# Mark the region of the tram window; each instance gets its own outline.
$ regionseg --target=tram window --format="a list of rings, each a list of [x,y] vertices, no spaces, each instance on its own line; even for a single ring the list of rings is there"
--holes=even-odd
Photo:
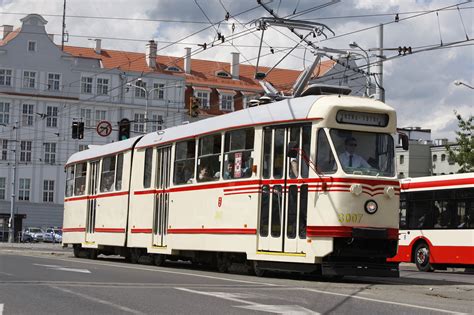
[[[334,156],[325,132],[323,129],[319,129],[318,134],[317,146],[316,165],[318,171],[324,173],[328,174],[335,173],[337,169],[337,167]]]
[[[198,164],[199,168],[197,180],[198,182],[213,181],[220,179],[220,172],[221,140],[221,134],[217,134],[203,137],[199,139],[199,151]]]
[[[76,164],[75,169],[74,191],[74,196],[80,196],[85,194],[86,175],[87,173],[87,163],[79,163],[81,164]]]
[[[109,156],[111,157],[107,157],[103,158],[102,163],[102,169],[100,183],[100,192],[108,192],[113,190],[114,179],[115,175],[115,171],[116,157],[114,156]]]
[[[284,157],[285,141],[285,129],[275,129],[274,132],[274,137],[273,168],[273,177],[276,178],[282,178],[283,176]]]
[[[402,198],[400,198],[400,208],[399,213],[400,219],[399,224],[401,229],[403,229],[407,228],[407,202],[406,200],[402,200]]]
[[[73,195],[74,183],[74,167],[73,165],[66,167],[66,188],[65,195],[66,197],[70,197]]]
[[[174,184],[184,184],[192,181],[194,175],[195,161],[195,139],[176,143],[175,150],[175,154],[174,177]]]
[[[272,194],[271,219],[271,236],[274,237],[280,237],[281,233],[281,225],[282,219],[281,221],[282,211],[282,186],[280,185],[275,185],[273,188]]]
[[[300,209],[298,229],[299,229],[299,237],[303,239],[307,238],[306,237],[307,218],[308,196],[308,186],[306,183],[305,185],[301,185],[300,190],[300,203],[299,205]]]
[[[264,185],[263,187],[262,185],[262,194],[260,210],[260,223],[259,230],[260,236],[264,237],[268,236],[269,228],[268,226],[269,222],[269,217],[270,195],[270,189],[268,185]]]
[[[456,222],[455,223],[457,228],[467,228],[467,223],[466,206],[466,202],[462,201],[458,201],[457,204]]]
[[[254,146],[254,129],[252,128],[232,131],[225,133],[224,156],[223,175],[230,170],[231,176],[228,178],[224,177],[224,179],[239,178],[247,178],[252,176],[253,162],[253,157],[252,157]],[[233,164],[233,170],[228,166]]]
[[[153,148],[147,148],[145,151],[144,166],[143,183],[143,187],[146,188],[150,188],[151,186],[152,172],[152,166]]]
[[[288,176],[291,178],[296,178],[299,176],[300,162],[301,158],[300,143],[300,128],[298,127],[292,127],[294,128],[290,128],[289,141],[289,146],[287,154],[290,153],[290,150],[296,150],[296,156],[290,158],[288,169]]]
[[[117,157],[116,176],[115,189],[116,191],[120,191],[122,188],[122,183],[123,165],[123,154],[119,154]]]
[[[302,150],[301,154],[305,157],[304,158],[301,163],[301,177],[304,178],[308,178],[309,174],[309,166],[307,161],[309,161],[310,157],[311,134],[311,126],[304,126],[302,129]]]
[[[347,174],[360,174],[378,176],[394,176],[394,148],[393,137],[389,134],[355,131],[336,129],[330,131],[331,138],[335,147],[342,167]]]
[[[271,177],[271,161],[272,135],[272,129],[268,128],[267,128],[265,129],[264,130],[264,142],[263,163],[263,178],[267,179]]]
[[[290,187],[289,185],[288,196],[287,225],[287,236],[289,239],[293,239],[296,237],[297,231],[296,232],[297,226],[297,221],[298,191],[298,187],[295,185],[291,185]]]

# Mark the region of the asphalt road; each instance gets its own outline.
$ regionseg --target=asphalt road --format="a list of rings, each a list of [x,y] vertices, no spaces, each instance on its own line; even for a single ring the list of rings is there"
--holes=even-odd
[[[241,267],[235,266],[232,274],[224,274],[194,267],[184,263],[169,263],[164,267],[128,264],[119,259],[100,258],[96,260],[78,259],[73,257],[70,250],[63,250],[59,246],[41,247],[29,246],[22,248],[0,247],[0,314],[173,314],[247,314],[251,313],[302,314],[421,314],[474,313],[474,275],[461,272],[448,271],[429,273],[420,273],[410,266],[404,266],[399,279],[363,278],[345,278],[340,281],[330,281],[321,278],[286,274],[275,274],[262,278],[247,275]]]

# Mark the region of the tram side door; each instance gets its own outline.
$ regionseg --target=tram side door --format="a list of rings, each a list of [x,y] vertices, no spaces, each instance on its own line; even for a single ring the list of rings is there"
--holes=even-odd
[[[296,253],[301,252],[306,240],[306,231],[308,188],[307,184],[301,183],[303,178],[308,178],[309,168],[303,157],[302,153],[309,157],[311,132],[311,125],[294,125],[289,127],[270,127],[264,129],[263,172],[263,180],[262,193],[259,214],[258,243],[258,250],[265,251]]]
[[[166,246],[166,240],[169,211],[169,193],[168,189],[170,185],[171,153],[171,146],[159,148],[157,150],[157,157],[156,188],[153,221],[153,246],[157,246],[161,247]]]
[[[99,179],[99,161],[94,161],[90,163],[90,172],[88,190],[87,210],[86,221],[86,241],[92,241],[95,231],[96,212],[97,202],[96,196],[98,191]]]

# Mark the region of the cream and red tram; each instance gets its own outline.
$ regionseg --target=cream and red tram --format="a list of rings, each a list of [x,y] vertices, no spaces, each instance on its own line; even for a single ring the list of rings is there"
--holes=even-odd
[[[394,168],[394,138],[396,131],[396,113],[391,107],[372,99],[336,95],[316,96],[312,95],[263,105],[184,125],[79,152],[71,156],[66,165],[67,181],[65,204],[63,244],[74,246],[75,255],[94,258],[99,254],[120,254],[135,262],[142,256],[152,256],[156,264],[162,264],[165,259],[189,259],[194,262],[213,263],[223,272],[234,262],[250,262],[258,275],[267,270],[318,271],[326,275],[363,275],[398,276],[398,263],[386,263],[387,258],[396,255],[398,236],[399,185]],[[354,164],[341,163],[349,141],[355,151]]]

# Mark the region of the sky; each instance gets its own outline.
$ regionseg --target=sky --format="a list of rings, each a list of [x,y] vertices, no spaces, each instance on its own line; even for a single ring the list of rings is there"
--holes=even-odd
[[[457,125],[455,110],[464,117],[474,114],[474,90],[462,85],[454,85],[456,79],[474,87],[473,69],[474,65],[474,22],[474,3],[470,1],[430,0],[262,0],[281,17],[302,14],[292,18],[325,24],[335,35],[326,29],[325,36],[310,37],[317,46],[362,53],[357,49],[350,48],[349,43],[355,42],[368,53],[371,64],[377,60],[373,55],[378,54],[379,24],[383,24],[383,37],[384,55],[388,58],[383,67],[383,82],[386,93],[386,103],[398,110],[398,127],[419,127],[432,129],[432,139],[447,138],[454,141]],[[230,62],[231,52],[240,51],[241,62],[255,66],[261,32],[255,29],[255,20],[270,15],[254,0],[139,0],[134,1],[114,0],[68,0],[66,11],[66,29],[69,35],[67,45],[93,47],[95,38],[102,38],[102,48],[144,52],[147,41],[154,38],[158,43],[159,54],[184,57],[185,47],[191,47],[195,58]],[[55,34],[55,43],[60,43],[62,19],[63,0],[0,0],[0,25],[8,24],[20,27],[20,19],[30,13],[40,14],[48,21],[47,32]],[[297,43],[298,38],[285,29],[271,27],[265,31],[260,64],[272,66]],[[300,44],[278,67],[301,70],[310,65],[315,58],[311,49]],[[218,31],[227,38],[235,38],[200,52],[198,44],[211,43],[216,37]],[[395,48],[401,46],[412,47],[413,54],[399,57]],[[357,62],[361,68],[366,69],[367,62],[361,57]],[[395,22],[395,16],[398,12],[400,22]],[[448,44],[459,41],[455,48]],[[314,10],[304,11],[316,6],[322,6]],[[229,20],[224,20],[229,11]],[[270,46],[276,53],[270,53]],[[372,73],[375,67],[371,65]]]

